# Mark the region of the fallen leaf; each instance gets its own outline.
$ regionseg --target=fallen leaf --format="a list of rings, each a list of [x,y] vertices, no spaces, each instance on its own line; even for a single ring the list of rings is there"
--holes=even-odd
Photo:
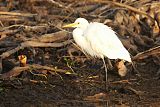
[[[88,96],[85,98],[84,99],[84,100],[93,101],[106,100],[108,99],[108,95],[104,93],[100,93],[96,94],[92,96]]]
[[[20,64],[21,68],[22,67],[26,66],[27,58],[27,56],[25,55],[19,55],[18,57]]]
[[[127,71],[127,70],[126,66],[125,66],[123,61],[121,61],[116,64],[118,70],[118,74],[122,77],[126,75]]]

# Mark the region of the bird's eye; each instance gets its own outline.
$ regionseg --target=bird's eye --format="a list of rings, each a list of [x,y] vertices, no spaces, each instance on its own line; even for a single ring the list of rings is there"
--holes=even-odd
[[[76,24],[81,24],[79,22]]]

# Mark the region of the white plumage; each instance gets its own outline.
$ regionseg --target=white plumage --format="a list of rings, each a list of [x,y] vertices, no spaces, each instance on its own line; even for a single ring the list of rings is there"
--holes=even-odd
[[[102,23],[94,22],[89,23],[86,19],[82,18],[78,18],[74,23],[64,26],[65,27],[75,27],[75,29],[73,31],[73,37],[75,41],[82,49],[84,51],[90,55],[94,57],[102,58],[104,63],[105,64],[104,59],[104,57],[108,57],[110,59],[120,59],[125,60],[129,62],[132,62],[131,59],[129,52],[127,51],[119,39],[116,34],[111,28],[107,26]],[[106,65],[105,67],[106,73],[107,71]],[[107,75],[107,73],[105,74]]]

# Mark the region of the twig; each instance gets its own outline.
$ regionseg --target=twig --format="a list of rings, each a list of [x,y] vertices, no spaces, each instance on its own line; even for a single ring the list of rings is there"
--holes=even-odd
[[[25,19],[26,18],[15,16],[4,15],[0,15],[1,22],[2,21],[24,21]]]
[[[0,57],[3,59],[10,56],[12,54],[20,50],[20,49],[24,49],[26,47],[62,47],[71,43],[72,40],[68,40],[60,43],[44,43],[36,41],[26,41],[22,43],[21,44],[21,45],[13,49],[8,51],[1,54]]]
[[[67,7],[61,4],[60,3],[53,0],[47,0],[47,1],[56,5],[62,8],[67,8]]]
[[[47,34],[42,35],[40,38],[38,38],[40,42],[54,42],[60,40],[62,40],[67,37],[67,32],[65,31],[59,31],[59,32]]]
[[[120,83],[126,84],[130,84],[132,83],[128,81],[130,80],[122,80],[118,81],[110,82],[113,84],[122,84]]]
[[[7,15],[20,16],[28,17],[32,17],[38,14],[23,13],[13,12],[4,12],[0,11],[0,15]]]
[[[145,59],[146,58],[152,55],[156,55],[160,54],[160,46],[158,46],[153,48],[152,48],[143,52],[139,53],[135,56],[134,55],[133,60]]]
[[[117,6],[126,8],[130,10],[139,14],[142,14],[146,16],[147,16],[154,24],[156,20],[153,19],[150,15],[145,12],[139,10],[131,6],[124,4],[112,1],[96,0],[89,0],[87,1],[98,3],[109,4],[107,3],[113,4]],[[83,1],[84,1],[85,0],[83,0]]]
[[[0,78],[1,79],[6,79],[17,76],[23,71],[27,71],[27,73],[29,69],[42,69],[49,70],[50,72],[54,72],[58,73],[56,72],[61,73],[65,73],[68,71],[61,69],[56,69],[51,67],[39,65],[38,64],[34,64],[32,65],[28,65],[24,67],[15,67],[10,71],[1,75]]]
[[[142,94],[143,96],[145,92],[135,90],[135,89],[129,86],[125,87],[125,89],[127,89],[131,91],[135,94],[139,96],[139,98]]]
[[[17,29],[15,30],[8,30],[1,32],[0,31],[0,35],[13,34],[18,32],[19,31],[21,30]]]
[[[21,43],[21,46],[24,47],[62,47],[71,43],[72,40],[68,40],[60,43],[46,43],[35,41],[28,41]]]

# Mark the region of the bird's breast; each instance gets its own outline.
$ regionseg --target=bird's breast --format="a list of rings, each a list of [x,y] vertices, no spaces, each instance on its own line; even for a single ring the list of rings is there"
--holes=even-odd
[[[75,40],[76,44],[78,44],[81,48],[81,49],[87,53],[88,54],[94,57],[100,57],[100,55],[95,51],[93,49],[90,43],[86,38],[86,37],[82,35],[84,35],[84,31],[83,31],[80,29],[76,28],[73,32],[73,39]]]

